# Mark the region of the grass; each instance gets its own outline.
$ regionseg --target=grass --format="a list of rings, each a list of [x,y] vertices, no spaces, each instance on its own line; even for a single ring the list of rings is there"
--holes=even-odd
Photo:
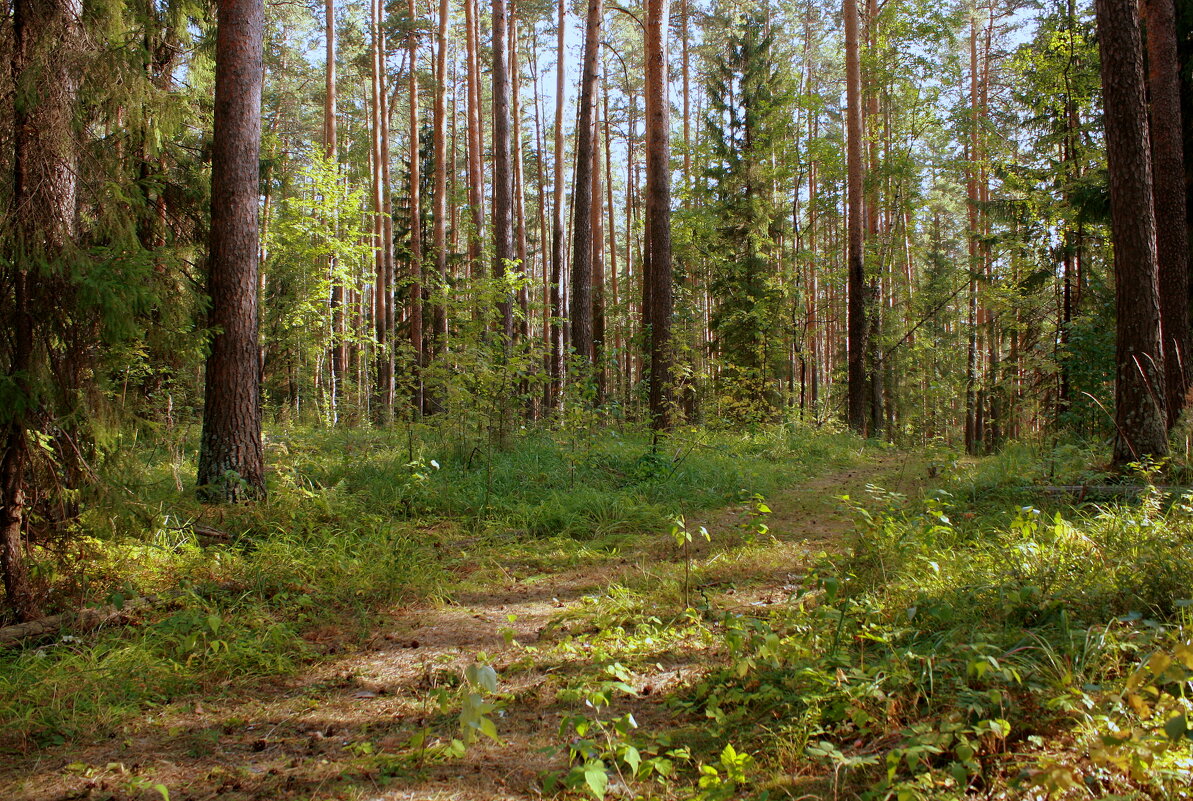
[[[51,610],[116,603],[147,594],[158,599],[151,609],[129,613],[139,625],[66,636],[0,653],[0,749],[15,751],[106,736],[137,716],[191,692],[223,692],[264,677],[288,674],[320,652],[303,634],[332,627],[348,640],[369,630],[377,612],[395,604],[445,596],[452,570],[465,560],[500,567],[505,560],[535,561],[545,571],[576,564],[640,535],[664,532],[672,515],[683,509],[719,506],[749,492],[790,482],[829,460],[846,458],[858,443],[844,435],[780,427],[742,438],[690,429],[655,452],[642,432],[595,431],[574,436],[545,429],[523,430],[502,448],[444,439],[430,426],[386,431],[283,429],[268,431],[269,499],[248,507],[201,507],[187,479],[194,475],[193,432],[176,432],[174,440],[117,449],[102,468],[104,480],[85,501],[86,512],[68,538],[40,550],[34,566]],[[223,531],[231,542],[203,545],[194,529]]]
[[[984,462],[971,472],[959,471],[943,488],[912,500],[874,487],[868,499],[852,502],[860,525],[849,552],[821,560],[786,606],[765,615],[725,614],[719,622],[729,662],[676,699],[677,707],[712,719],[722,739],[766,756],[758,785],[797,795],[800,774],[833,777],[819,792],[886,799],[948,799],[980,794],[991,797],[1187,798],[1193,785],[1193,752],[1177,721],[1192,719],[1193,633],[1193,508],[1185,501],[1164,508],[1157,493],[1137,503],[1050,512],[1009,502],[994,490],[1023,469],[1021,452]],[[1155,658],[1168,672],[1159,680],[1147,666]]]
[[[70,550],[38,562],[66,605],[153,593],[164,599],[132,626],[37,644],[0,655],[0,717],[9,750],[97,739],[175,699],[235,692],[319,658],[329,626],[346,645],[376,626],[378,612],[397,603],[534,583],[566,569],[622,565],[605,588],[559,610],[535,646],[515,651],[501,678],[525,688],[501,699],[502,709],[543,702],[562,716],[557,752],[571,767],[547,780],[573,797],[592,796],[602,780],[622,782],[645,797],[699,799],[814,797],[879,799],[1044,798],[1189,798],[1193,758],[1184,724],[1193,719],[1193,501],[1149,493],[1117,504],[1075,506],[1034,494],[1034,485],[1098,480],[1096,448],[1011,446],[997,456],[965,463],[943,450],[930,455],[938,486],[906,497],[874,486],[846,501],[857,528],[839,547],[817,556],[796,544],[754,535],[717,515],[711,543],[681,551],[668,535],[673,515],[735,504],[757,509],[752,497],[855,462],[862,446],[848,435],[780,427],[743,435],[688,429],[654,451],[645,435],[614,427],[574,433],[535,428],[516,433],[503,448],[425,427],[384,432],[272,431],[270,500],[255,506],[203,509],[173,477],[194,473],[187,447],[129,451],[106,467],[124,483],[93,501]],[[424,767],[399,751],[358,754],[354,769],[413,776]],[[192,533],[196,523],[229,533],[233,543],[200,547]],[[450,732],[454,713],[443,711],[434,725]]]

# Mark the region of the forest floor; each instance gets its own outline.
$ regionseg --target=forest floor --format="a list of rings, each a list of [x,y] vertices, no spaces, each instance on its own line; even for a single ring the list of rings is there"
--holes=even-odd
[[[731,657],[706,624],[659,626],[652,637],[637,621],[681,616],[685,568],[693,569],[691,607],[753,610],[783,603],[800,585],[819,554],[841,550],[855,523],[837,496],[864,494],[868,484],[911,495],[927,482],[925,458],[889,453],[857,457],[856,462],[773,492],[764,500],[771,513],[751,516],[750,504],[692,513],[686,527],[694,536],[687,556],[666,531],[614,548],[567,552],[529,542],[499,542],[449,527],[436,532],[438,552],[450,571],[446,601],[388,609],[376,629],[366,634],[329,625],[308,630],[304,637],[327,656],[283,678],[213,687],[152,709],[108,740],[47,748],[7,759],[0,771],[0,797],[14,801],[93,799],[190,799],[521,799],[551,795],[549,777],[568,774],[569,747],[601,739],[609,753],[625,751],[614,722],[631,712],[643,745],[640,758],[662,757],[678,742],[699,743],[703,717],[675,702],[706,673],[729,665]],[[460,736],[461,675],[479,661],[496,671],[496,693],[470,687],[496,707],[477,711],[494,722],[499,743],[482,737],[459,753],[449,755],[451,740]],[[608,795],[668,796],[667,786],[636,782],[633,794],[611,764]],[[825,798],[830,780],[821,772],[788,779],[787,792]]]

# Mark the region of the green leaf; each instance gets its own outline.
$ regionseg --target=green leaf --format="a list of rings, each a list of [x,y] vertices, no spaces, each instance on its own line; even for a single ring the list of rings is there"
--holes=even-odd
[[[608,776],[604,763],[598,760],[594,760],[587,765],[584,772],[585,781],[588,787],[597,799],[603,800],[606,794],[608,783]]]
[[[1184,714],[1178,714],[1167,721],[1163,727],[1165,732],[1169,738],[1175,741],[1183,737],[1188,730],[1186,718]]]
[[[623,761],[629,766],[633,774],[637,775],[641,762],[641,755],[637,748],[631,745],[626,747],[625,753],[622,756]]]
[[[479,722],[479,728],[482,733],[497,743],[501,742],[497,732],[496,727],[492,719],[487,717],[482,717]]]
[[[497,675],[495,669],[488,665],[472,664],[466,669],[465,678],[468,683],[481,688],[492,693],[497,691]]]

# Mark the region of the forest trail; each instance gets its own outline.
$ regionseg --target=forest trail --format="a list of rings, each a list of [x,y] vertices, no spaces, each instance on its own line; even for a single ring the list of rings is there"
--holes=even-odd
[[[596,552],[581,566],[551,567],[549,558],[511,558],[467,540],[445,540],[444,547],[458,549],[457,584],[446,604],[391,610],[388,622],[363,643],[348,643],[338,630],[312,631],[307,638],[337,655],[288,677],[240,691],[218,687],[154,711],[110,741],[46,751],[7,766],[0,775],[0,798],[24,801],[161,798],[154,785],[167,787],[171,801],[278,799],[524,799],[540,797],[542,773],[562,773],[566,756],[553,747],[568,742],[559,732],[561,717],[583,709],[583,701],[561,697],[568,687],[592,676],[595,653],[618,655],[605,627],[616,622],[617,586],[655,588],[678,575],[675,546],[665,531],[629,552]],[[868,483],[907,494],[924,483],[923,460],[899,453],[875,457],[786,488],[767,497],[770,544],[729,550],[744,508],[736,506],[692,516],[688,529],[707,526],[713,539],[695,554],[702,563],[701,589],[720,609],[781,603],[816,554],[837,547],[853,526],[836,497],[863,494]],[[458,736],[457,713],[440,714],[431,696],[436,687],[449,687],[482,654],[496,670],[505,708],[494,717],[502,743],[477,742],[460,758],[428,760],[420,766],[408,757],[410,737],[427,725],[437,739]],[[668,694],[718,663],[715,643],[672,641],[652,652],[648,640],[631,644],[637,656],[626,659],[638,695],[614,700],[616,714],[631,710],[644,732],[685,725],[684,712],[663,705]]]

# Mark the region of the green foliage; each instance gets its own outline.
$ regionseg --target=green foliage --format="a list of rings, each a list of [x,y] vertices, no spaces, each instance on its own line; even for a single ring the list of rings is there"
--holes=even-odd
[[[302,373],[300,366],[322,361],[331,347],[350,344],[359,346],[371,340],[371,335],[346,324],[344,331],[336,332],[328,312],[328,300],[335,285],[345,292],[362,292],[361,276],[375,251],[365,235],[371,223],[364,212],[364,190],[344,183],[338,167],[316,153],[310,153],[308,164],[298,170],[290,195],[282,199],[266,240],[266,294],[262,300],[262,328],[269,343],[270,376],[266,386],[268,396],[276,401],[292,399],[297,390],[293,384],[296,374],[315,379],[317,372]],[[319,398],[320,410],[328,423],[333,412],[325,398]],[[317,398],[315,386],[306,391]],[[347,397],[349,387],[341,387],[342,394]]]
[[[677,701],[680,708],[705,716],[724,739],[761,719],[772,723],[756,732],[758,745],[793,742],[806,758],[832,768],[834,779],[877,799],[953,798],[982,787],[1016,787],[1021,781],[1056,793],[1081,786],[1098,795],[1137,787],[1162,795],[1187,785],[1188,682],[1187,590],[1193,583],[1193,528],[1184,500],[1165,509],[1157,496],[1088,513],[1046,513],[1030,505],[1008,511],[1004,498],[988,497],[975,504],[963,501],[963,478],[948,491],[938,490],[917,501],[872,486],[869,500],[844,499],[860,520],[851,552],[825,560],[801,579],[788,604],[763,616],[726,611],[719,626],[729,661]],[[1093,767],[1064,745],[1061,731],[1089,746]]]
[[[725,361],[724,392],[730,399],[729,418],[735,420],[770,419],[779,400],[771,389],[773,377],[787,354],[778,329],[787,293],[778,266],[777,239],[785,227],[785,208],[773,189],[792,173],[786,157],[790,139],[794,89],[768,8],[756,8],[748,12],[726,11],[712,21],[706,34],[720,46],[709,54],[704,76],[708,110],[703,122],[710,151],[700,187],[707,204],[689,224],[696,226],[699,251],[713,256],[711,291],[718,303],[711,322]]]

